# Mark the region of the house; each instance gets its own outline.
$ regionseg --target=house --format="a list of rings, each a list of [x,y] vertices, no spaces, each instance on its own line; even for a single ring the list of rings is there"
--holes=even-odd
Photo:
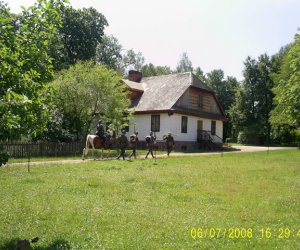
[[[201,146],[209,146],[222,144],[223,130],[223,123],[226,119],[223,111],[219,103],[213,90],[207,86],[194,75],[191,72],[149,77],[142,77],[141,73],[137,71],[129,71],[128,79],[121,80],[126,84],[128,91],[128,95],[131,101],[130,109],[134,109],[134,119],[132,120],[128,130],[129,134],[133,133],[138,130],[140,140],[144,139],[147,134],[151,131],[155,132],[158,141],[162,141],[164,135],[171,131],[176,143],[175,148],[193,148]]]

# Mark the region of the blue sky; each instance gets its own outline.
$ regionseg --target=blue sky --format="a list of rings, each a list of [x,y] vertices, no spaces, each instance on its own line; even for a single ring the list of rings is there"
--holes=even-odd
[[[131,0],[124,1],[119,0],[69,0],[73,8],[94,7],[106,17],[110,26],[106,28],[105,33],[114,35],[126,49],[132,48],[143,53],[147,63],[151,62],[156,65],[167,65],[175,68],[181,54],[186,51],[194,67],[200,66],[205,73],[215,69],[223,69],[226,75],[232,75],[242,80],[243,62],[248,55],[256,58],[263,53],[271,55],[277,52],[280,47],[292,42],[300,24],[300,0],[254,0],[250,1],[242,0]],[[27,6],[34,4],[34,0],[10,0],[7,1],[13,12],[20,12],[20,5]]]

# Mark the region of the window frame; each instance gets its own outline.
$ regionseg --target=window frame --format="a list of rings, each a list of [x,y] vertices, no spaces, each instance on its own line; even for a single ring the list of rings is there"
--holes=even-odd
[[[187,133],[188,129],[188,116],[181,116],[181,133]]]
[[[211,120],[211,135],[216,135],[216,121],[215,120]]]
[[[151,131],[154,132],[160,132],[160,115],[151,115]]]

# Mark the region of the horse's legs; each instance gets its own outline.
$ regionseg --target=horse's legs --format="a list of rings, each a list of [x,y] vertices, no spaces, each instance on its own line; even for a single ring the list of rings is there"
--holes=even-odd
[[[85,160],[85,152],[86,152],[85,148],[83,149],[82,160]]]
[[[86,155],[87,156],[89,148],[89,136],[87,136],[86,142],[86,146],[83,150],[83,153],[82,160],[85,160]]]

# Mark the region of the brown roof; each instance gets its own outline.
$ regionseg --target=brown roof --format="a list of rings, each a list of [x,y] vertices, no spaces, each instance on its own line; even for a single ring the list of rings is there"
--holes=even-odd
[[[167,110],[171,109],[186,90],[191,86],[193,86],[208,91],[213,92],[212,89],[207,86],[199,80],[196,76],[189,72],[185,73],[181,73],[149,77],[143,77],[140,83],[132,82],[127,80],[123,80],[128,86],[130,88],[134,90],[144,91],[138,101],[133,101],[133,105],[131,107],[135,109],[135,111],[148,111],[163,110]]]
[[[130,89],[142,92],[144,91],[143,87],[142,87],[141,83],[136,82],[125,79],[122,79],[122,80]]]

